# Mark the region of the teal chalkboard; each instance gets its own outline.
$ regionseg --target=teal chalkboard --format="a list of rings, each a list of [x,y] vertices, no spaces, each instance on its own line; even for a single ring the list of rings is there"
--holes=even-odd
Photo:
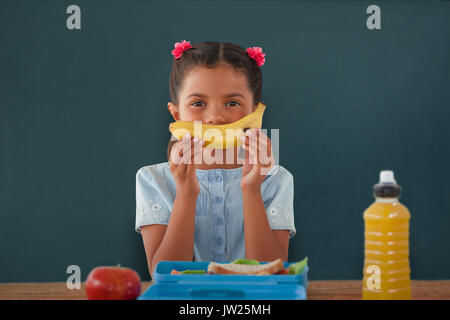
[[[0,282],[66,281],[68,265],[80,265],[82,280],[94,266],[122,264],[136,269],[144,280],[149,279],[142,240],[135,230],[135,174],[140,167],[165,161],[170,115],[167,109],[169,97],[168,81],[174,42],[185,39],[193,42],[213,40],[233,42],[242,46],[262,46],[267,54],[263,72],[264,80],[263,99],[267,105],[263,128],[280,128],[280,163],[294,175],[296,236],[290,243],[289,260],[294,261],[309,257],[310,279],[361,279],[363,263],[363,211],[373,201],[372,188],[381,169],[392,169],[404,191],[402,200],[411,210],[411,266],[413,279],[449,279],[450,171],[450,2],[377,2],[381,10],[381,29],[369,30],[366,25],[368,2],[276,2],[160,1],[77,1],[81,11],[81,29],[68,30],[66,9],[73,2],[57,1],[5,1],[0,8]]]

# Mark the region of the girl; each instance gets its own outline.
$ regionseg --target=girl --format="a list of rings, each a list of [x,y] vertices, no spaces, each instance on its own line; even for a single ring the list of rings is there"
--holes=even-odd
[[[209,261],[230,261],[240,258],[270,261],[280,258],[287,262],[289,239],[295,235],[293,204],[293,176],[287,169],[275,164],[271,152],[270,139],[259,130],[247,130],[243,138],[245,154],[243,163],[238,161],[238,150],[232,150],[231,157],[228,149],[203,148],[204,142],[188,135],[178,141],[170,141],[168,151],[169,161],[140,168],[136,176],[136,231],[142,234],[150,275],[160,260]],[[174,57],[170,78],[170,99],[168,110],[176,121],[201,121],[206,124],[227,124],[238,120],[254,111],[262,96],[262,75],[260,67],[266,62],[260,47],[246,49],[230,43],[208,42],[192,44],[185,41],[176,44],[172,53]],[[205,157],[206,152],[223,153],[226,164],[191,161],[196,157]],[[271,169],[262,174],[261,168]]]

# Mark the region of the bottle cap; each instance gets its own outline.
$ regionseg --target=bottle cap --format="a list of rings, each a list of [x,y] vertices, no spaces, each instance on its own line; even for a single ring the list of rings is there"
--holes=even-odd
[[[401,194],[401,188],[396,182],[393,171],[388,170],[381,171],[379,176],[380,178],[379,183],[375,185],[373,190],[375,197],[384,198],[399,198]]]
[[[394,178],[394,174],[393,171],[389,170],[384,170],[380,172],[380,179],[379,183],[382,184],[387,183],[392,184],[396,184],[396,182]]]

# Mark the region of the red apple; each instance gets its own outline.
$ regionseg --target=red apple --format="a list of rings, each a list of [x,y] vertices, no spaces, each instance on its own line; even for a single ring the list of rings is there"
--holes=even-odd
[[[103,266],[105,267],[95,267],[89,274],[85,283],[85,289],[88,300],[134,300],[141,294],[141,285],[139,276],[133,269],[122,267]]]

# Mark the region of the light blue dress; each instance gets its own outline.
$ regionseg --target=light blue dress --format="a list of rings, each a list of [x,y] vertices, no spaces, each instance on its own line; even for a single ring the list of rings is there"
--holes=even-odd
[[[206,170],[196,169],[196,175],[199,182],[200,190],[196,203],[196,212],[194,242],[194,261],[222,261],[226,262],[245,257],[243,206],[242,195],[240,184],[242,173],[242,167],[231,169],[212,169]],[[135,230],[140,233],[140,226],[155,224],[168,225],[176,193],[175,182],[168,162],[141,167],[136,174],[136,219]],[[289,230],[291,239],[295,234],[293,202],[294,189],[292,173],[280,165],[274,165],[261,185],[261,193],[271,228]]]

